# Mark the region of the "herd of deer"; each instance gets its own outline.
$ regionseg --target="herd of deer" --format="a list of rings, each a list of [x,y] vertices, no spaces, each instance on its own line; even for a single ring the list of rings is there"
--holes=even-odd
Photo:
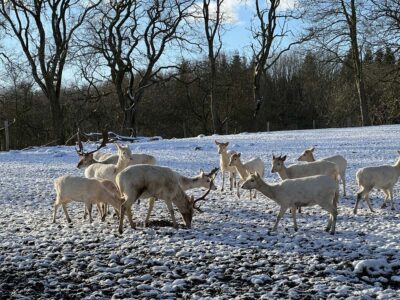
[[[156,199],[163,199],[167,205],[174,227],[178,227],[174,214],[173,204],[177,207],[181,214],[186,227],[190,229],[194,210],[202,211],[196,203],[205,199],[209,192],[218,188],[213,184],[219,168],[213,169],[209,174],[201,170],[199,175],[192,177],[186,177],[166,167],[156,166],[156,160],[153,156],[145,154],[132,154],[129,147],[117,144],[118,155],[103,154],[98,151],[109,142],[107,133],[103,133],[102,143],[96,150],[84,153],[81,141],[77,150],[80,159],[77,168],[85,168],[85,177],[66,175],[58,178],[53,182],[57,194],[54,206],[53,222],[55,222],[58,207],[62,205],[67,221],[71,222],[65,205],[72,201],[85,202],[85,217],[89,215],[89,221],[92,222],[92,205],[96,204],[103,222],[108,212],[108,205],[112,205],[119,217],[119,233],[123,232],[124,215],[127,215],[131,227],[135,228],[131,210],[134,203],[141,199],[150,198],[145,224],[148,224]],[[236,194],[240,198],[240,187],[249,190],[251,199],[256,197],[257,189],[280,206],[278,217],[272,230],[276,230],[280,220],[287,210],[291,211],[295,230],[297,231],[296,210],[302,207],[318,205],[330,214],[326,230],[334,235],[338,211],[337,207],[339,196],[339,179],[343,185],[343,195],[346,195],[346,173],[347,162],[345,158],[339,155],[318,160],[314,159],[314,148],[306,149],[297,160],[306,162],[285,167],[286,156],[273,156],[271,173],[278,173],[282,182],[271,184],[264,181],[264,163],[259,157],[243,163],[241,159],[241,154],[227,149],[230,142],[223,143],[215,141],[218,149],[222,179],[221,191],[225,190],[225,173],[229,173],[230,189],[236,188]],[[393,166],[389,165],[362,168],[358,170],[356,177],[359,189],[355,206],[353,211],[356,215],[360,199],[364,196],[370,210],[374,213],[369,198],[369,193],[374,188],[381,189],[385,195],[383,209],[390,198],[392,210],[394,209],[393,188],[400,175],[400,158]],[[202,187],[209,189],[204,195],[195,200],[193,196],[188,196],[184,191]],[[240,179],[236,181],[237,173]]]

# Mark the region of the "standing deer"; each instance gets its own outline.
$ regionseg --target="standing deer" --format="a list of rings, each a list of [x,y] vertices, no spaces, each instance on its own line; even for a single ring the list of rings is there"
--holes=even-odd
[[[220,160],[220,168],[222,176],[222,180],[221,191],[225,190],[224,189],[225,176],[225,172],[229,172],[230,187],[231,192],[233,188],[233,187],[237,186],[236,177],[236,168],[231,166],[229,166],[229,163],[231,155],[236,153],[235,151],[226,149],[228,148],[229,142],[223,143],[219,142],[215,140],[215,144],[216,144],[218,148],[218,152]]]
[[[336,164],[339,168],[339,173],[342,181],[343,187],[343,196],[346,196],[346,175],[347,161],[343,156],[339,155],[334,155],[336,156],[332,156],[320,159],[317,161],[328,161]],[[313,154],[315,149],[316,148],[312,147],[311,148],[304,150],[302,154],[299,156],[298,161],[312,162],[316,161]]]

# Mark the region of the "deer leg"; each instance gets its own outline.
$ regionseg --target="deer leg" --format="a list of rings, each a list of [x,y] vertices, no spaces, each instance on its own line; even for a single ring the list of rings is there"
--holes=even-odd
[[[136,227],[136,226],[132,219],[132,213],[131,209],[132,205],[137,199],[139,195],[133,195],[133,197],[131,196],[127,196],[126,200],[122,203],[120,210],[120,215],[119,230],[118,230],[121,235],[123,231],[123,225],[125,213],[126,213],[131,226],[134,230]]]
[[[374,211],[371,204],[369,197],[369,193],[368,191],[365,195],[365,199],[369,208],[371,212],[375,212]]]
[[[88,213],[87,212],[86,206],[85,204],[84,213],[84,220],[88,219],[87,218]]]
[[[57,222],[56,221],[56,216],[58,208],[60,204],[57,203],[57,200],[54,204],[53,221],[52,219],[53,223]]]
[[[62,204],[62,207],[68,223],[71,223],[72,221],[70,217],[69,216],[67,209],[66,204]]]
[[[297,207],[293,206],[291,208],[292,217],[294,226],[294,229],[297,233],[298,229],[296,217],[296,208]]]
[[[386,202],[388,201],[389,197],[389,190],[383,190],[383,192],[385,195],[384,201],[383,202],[381,206],[381,210],[382,209],[386,208]]]
[[[336,208],[335,207],[331,213],[331,217],[330,215],[331,220],[331,224],[330,228],[331,226],[330,234],[335,234],[336,223],[337,219],[337,215],[338,213]]]
[[[170,200],[166,201],[165,201],[171,217],[173,224],[174,228],[178,228],[178,225],[176,221],[173,208],[172,201],[168,201]]]
[[[389,193],[391,201],[391,210],[395,210],[393,196],[393,189],[392,187],[389,191]]]
[[[132,213],[132,209],[130,208],[126,210],[126,215],[127,213],[128,218],[131,228],[135,229],[136,228],[136,224],[133,221]]]
[[[89,223],[92,223],[93,222],[92,215],[92,205],[91,203],[87,203],[85,204],[86,208],[86,209],[88,213],[89,219]]]
[[[149,205],[147,215],[145,221],[145,226],[148,226],[150,217],[154,207],[154,205],[156,198],[152,197],[149,200]]]
[[[357,214],[357,211],[360,200],[361,199],[363,195],[364,189],[363,189],[357,193],[357,197],[355,205],[353,211],[354,214]]]
[[[346,179],[345,174],[342,174],[341,176],[343,188],[343,196],[346,196]]]
[[[239,180],[239,184],[237,184],[237,197],[240,198],[240,190],[239,192],[240,184],[241,180]]]
[[[123,230],[123,223],[125,211],[125,205],[124,205],[126,201],[121,205],[120,212],[120,216],[119,229],[119,233],[122,234]]]
[[[279,223],[279,222],[285,213],[287,209],[288,208],[284,207],[281,206],[280,210],[277,217],[276,221],[272,230],[272,231],[276,231],[277,227]]]
[[[225,177],[225,172],[223,171],[221,172],[222,176],[222,182],[221,191],[224,191],[224,187]]]

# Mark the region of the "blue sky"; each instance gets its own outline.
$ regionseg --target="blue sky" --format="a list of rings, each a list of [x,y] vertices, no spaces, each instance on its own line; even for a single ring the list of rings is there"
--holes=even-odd
[[[255,12],[255,8],[254,1],[236,0],[224,0],[222,9],[228,20],[227,24],[229,29],[223,36],[223,44],[224,51],[229,53],[234,51],[238,51],[242,54],[246,53],[250,53],[250,45],[252,41],[252,37],[250,31],[251,21]],[[292,8],[298,0],[281,0],[280,8],[283,9]],[[267,1],[263,0],[259,3],[264,3]]]

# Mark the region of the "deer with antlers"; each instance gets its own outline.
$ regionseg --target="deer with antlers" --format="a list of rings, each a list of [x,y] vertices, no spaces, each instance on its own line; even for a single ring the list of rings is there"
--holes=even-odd
[[[174,227],[178,227],[175,217],[173,207],[174,203],[180,212],[186,227],[191,229],[191,225],[194,209],[200,210],[196,203],[205,199],[212,187],[211,182],[209,189],[206,194],[199,198],[194,200],[193,196],[188,196],[181,187],[179,181],[179,177],[176,172],[166,167],[146,165],[136,165],[128,167],[119,173],[116,178],[116,182],[122,196],[125,200],[121,206],[120,215],[119,233],[123,233],[123,225],[125,213],[127,214],[131,227],[136,229],[136,226],[132,219],[131,206],[140,198],[148,198],[152,197],[162,199],[166,202]]]
[[[198,188],[202,187],[206,188],[210,188],[212,190],[218,190],[214,183],[214,179],[219,169],[215,167],[210,173],[206,173],[201,169],[199,175],[192,177],[187,177],[180,174],[176,172],[175,173],[178,178],[179,184],[183,191],[186,191],[190,189]],[[149,205],[147,215],[145,221],[146,226],[149,222],[152,210],[153,210],[156,198],[149,198]]]
[[[112,164],[116,165],[118,163],[119,155],[117,154],[111,155],[107,155],[98,152],[101,148],[105,147],[109,141],[107,132],[103,131],[103,136],[102,143],[95,150],[88,152],[84,152],[82,143],[80,139],[80,134],[78,128],[78,141],[79,149],[76,150],[79,156],[79,161],[76,168],[82,169],[86,168],[94,164]],[[129,147],[127,145],[124,150],[130,158],[130,162],[129,165],[140,164],[149,164],[153,165],[157,162],[154,156],[142,153],[132,153]]]

